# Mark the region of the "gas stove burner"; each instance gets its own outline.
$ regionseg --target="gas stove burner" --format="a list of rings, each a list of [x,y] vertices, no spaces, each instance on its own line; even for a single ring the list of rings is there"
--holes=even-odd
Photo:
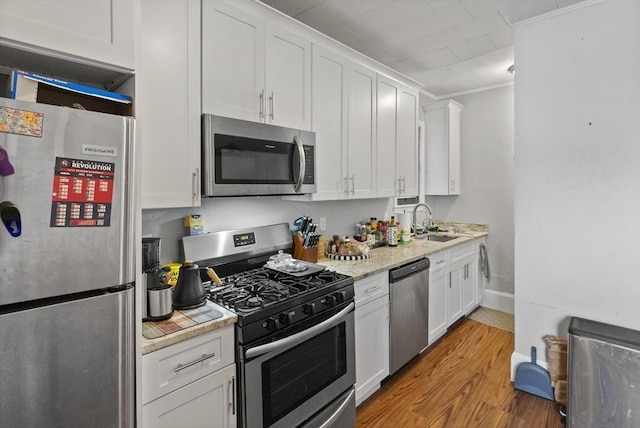
[[[246,300],[245,302],[248,307],[260,307],[263,303],[263,299],[257,296],[252,296],[247,299]]]

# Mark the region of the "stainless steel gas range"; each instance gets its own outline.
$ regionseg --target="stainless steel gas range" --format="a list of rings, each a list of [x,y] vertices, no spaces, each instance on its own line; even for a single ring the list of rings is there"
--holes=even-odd
[[[265,266],[270,258],[279,251],[290,251],[292,246],[292,234],[287,223],[182,238],[181,249],[184,260],[194,260],[201,268],[212,267],[222,279],[222,286],[212,285],[207,294],[210,300],[235,312],[238,316],[236,327],[236,355],[238,371],[238,422],[240,427],[353,427],[355,423],[355,394],[354,281],[351,277],[327,270],[317,265],[299,265],[290,273]]]

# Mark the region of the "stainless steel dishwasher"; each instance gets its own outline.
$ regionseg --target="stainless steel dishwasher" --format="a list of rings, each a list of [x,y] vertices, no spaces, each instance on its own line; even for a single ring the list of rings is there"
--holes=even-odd
[[[390,291],[390,375],[395,372],[426,348],[428,344],[428,305],[429,271],[430,262],[428,258],[424,258],[399,267],[389,271]]]

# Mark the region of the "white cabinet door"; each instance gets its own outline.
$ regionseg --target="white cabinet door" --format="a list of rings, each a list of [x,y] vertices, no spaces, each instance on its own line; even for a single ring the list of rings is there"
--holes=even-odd
[[[37,48],[44,48],[52,54],[64,54],[131,70],[134,70],[134,13],[138,1],[95,0],[91,1],[81,0],[52,1],[32,0],[0,0],[0,38],[2,42],[15,45],[22,49],[39,51]]]
[[[358,405],[379,388],[381,380],[389,375],[389,307],[388,294],[373,301],[355,309],[356,372],[356,404]]]
[[[349,69],[348,80],[348,115],[347,146],[343,148],[343,172],[346,168],[347,174],[343,179],[347,187],[350,198],[370,198],[376,196],[376,180],[374,167],[376,158],[376,119],[375,115],[376,97],[376,76],[374,72],[363,67],[354,65]]]
[[[398,91],[397,106],[397,129],[396,152],[396,175],[400,181],[401,186],[399,196],[418,196],[418,141],[417,128],[418,106],[418,92],[405,87],[400,87]]]
[[[458,263],[451,266],[449,272],[449,283],[447,300],[448,304],[448,326],[450,326],[463,316],[462,297],[462,290],[464,278],[464,264]]]
[[[334,200],[346,197],[346,188],[342,179],[348,173],[342,170],[342,147],[347,145],[347,97],[346,84],[347,66],[344,58],[324,49],[314,45],[313,50],[312,94],[313,100],[312,131],[316,132],[316,145],[315,149],[316,163],[316,193],[310,196],[315,200]]]
[[[455,195],[460,194],[460,115],[463,106],[453,100],[449,100],[425,106],[425,177],[426,195]]]
[[[467,258],[463,266],[462,298],[463,304],[463,311],[464,315],[467,315],[473,311],[477,306],[477,266],[476,255]]]
[[[378,74],[377,81],[377,171],[376,171],[378,183],[377,195],[386,197],[401,196],[418,196],[418,145],[417,134],[418,92],[395,81]]]
[[[137,129],[140,145],[142,208],[159,208],[200,206],[200,78],[200,6],[194,2],[155,0],[146,0],[141,3],[141,21],[139,31],[142,49],[136,63],[136,93]]]
[[[434,273],[430,271],[429,286],[429,316],[428,323],[429,333],[428,342],[430,346],[433,343],[439,338],[446,333],[448,324],[448,315],[447,299],[449,280],[449,273],[447,269],[442,269]]]
[[[311,130],[311,43],[271,24],[247,11],[234,7],[231,2],[207,1],[203,3],[202,38],[202,110],[206,113],[306,130]]]
[[[143,427],[152,428],[173,428],[178,427],[203,428],[231,428],[236,427],[236,403],[235,399],[236,383],[236,367],[234,363],[226,367],[143,406]]]
[[[254,121],[264,121],[266,104],[265,83],[265,45],[264,41],[265,25],[264,21],[225,2],[217,1],[204,1],[202,7],[202,111],[206,113]]]
[[[267,103],[266,114],[267,123],[298,129],[311,129],[311,42],[289,33],[273,25],[267,25],[266,46],[266,85],[265,94]]]
[[[392,197],[397,195],[399,187],[396,177],[396,104],[398,89],[395,82],[378,75],[377,95],[377,195],[381,197]]]

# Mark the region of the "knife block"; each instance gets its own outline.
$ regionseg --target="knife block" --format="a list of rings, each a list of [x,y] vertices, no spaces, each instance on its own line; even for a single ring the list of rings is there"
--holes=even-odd
[[[296,233],[293,237],[293,258],[313,263],[317,263],[318,259],[318,246],[307,248],[303,247],[304,240],[302,236]]]

